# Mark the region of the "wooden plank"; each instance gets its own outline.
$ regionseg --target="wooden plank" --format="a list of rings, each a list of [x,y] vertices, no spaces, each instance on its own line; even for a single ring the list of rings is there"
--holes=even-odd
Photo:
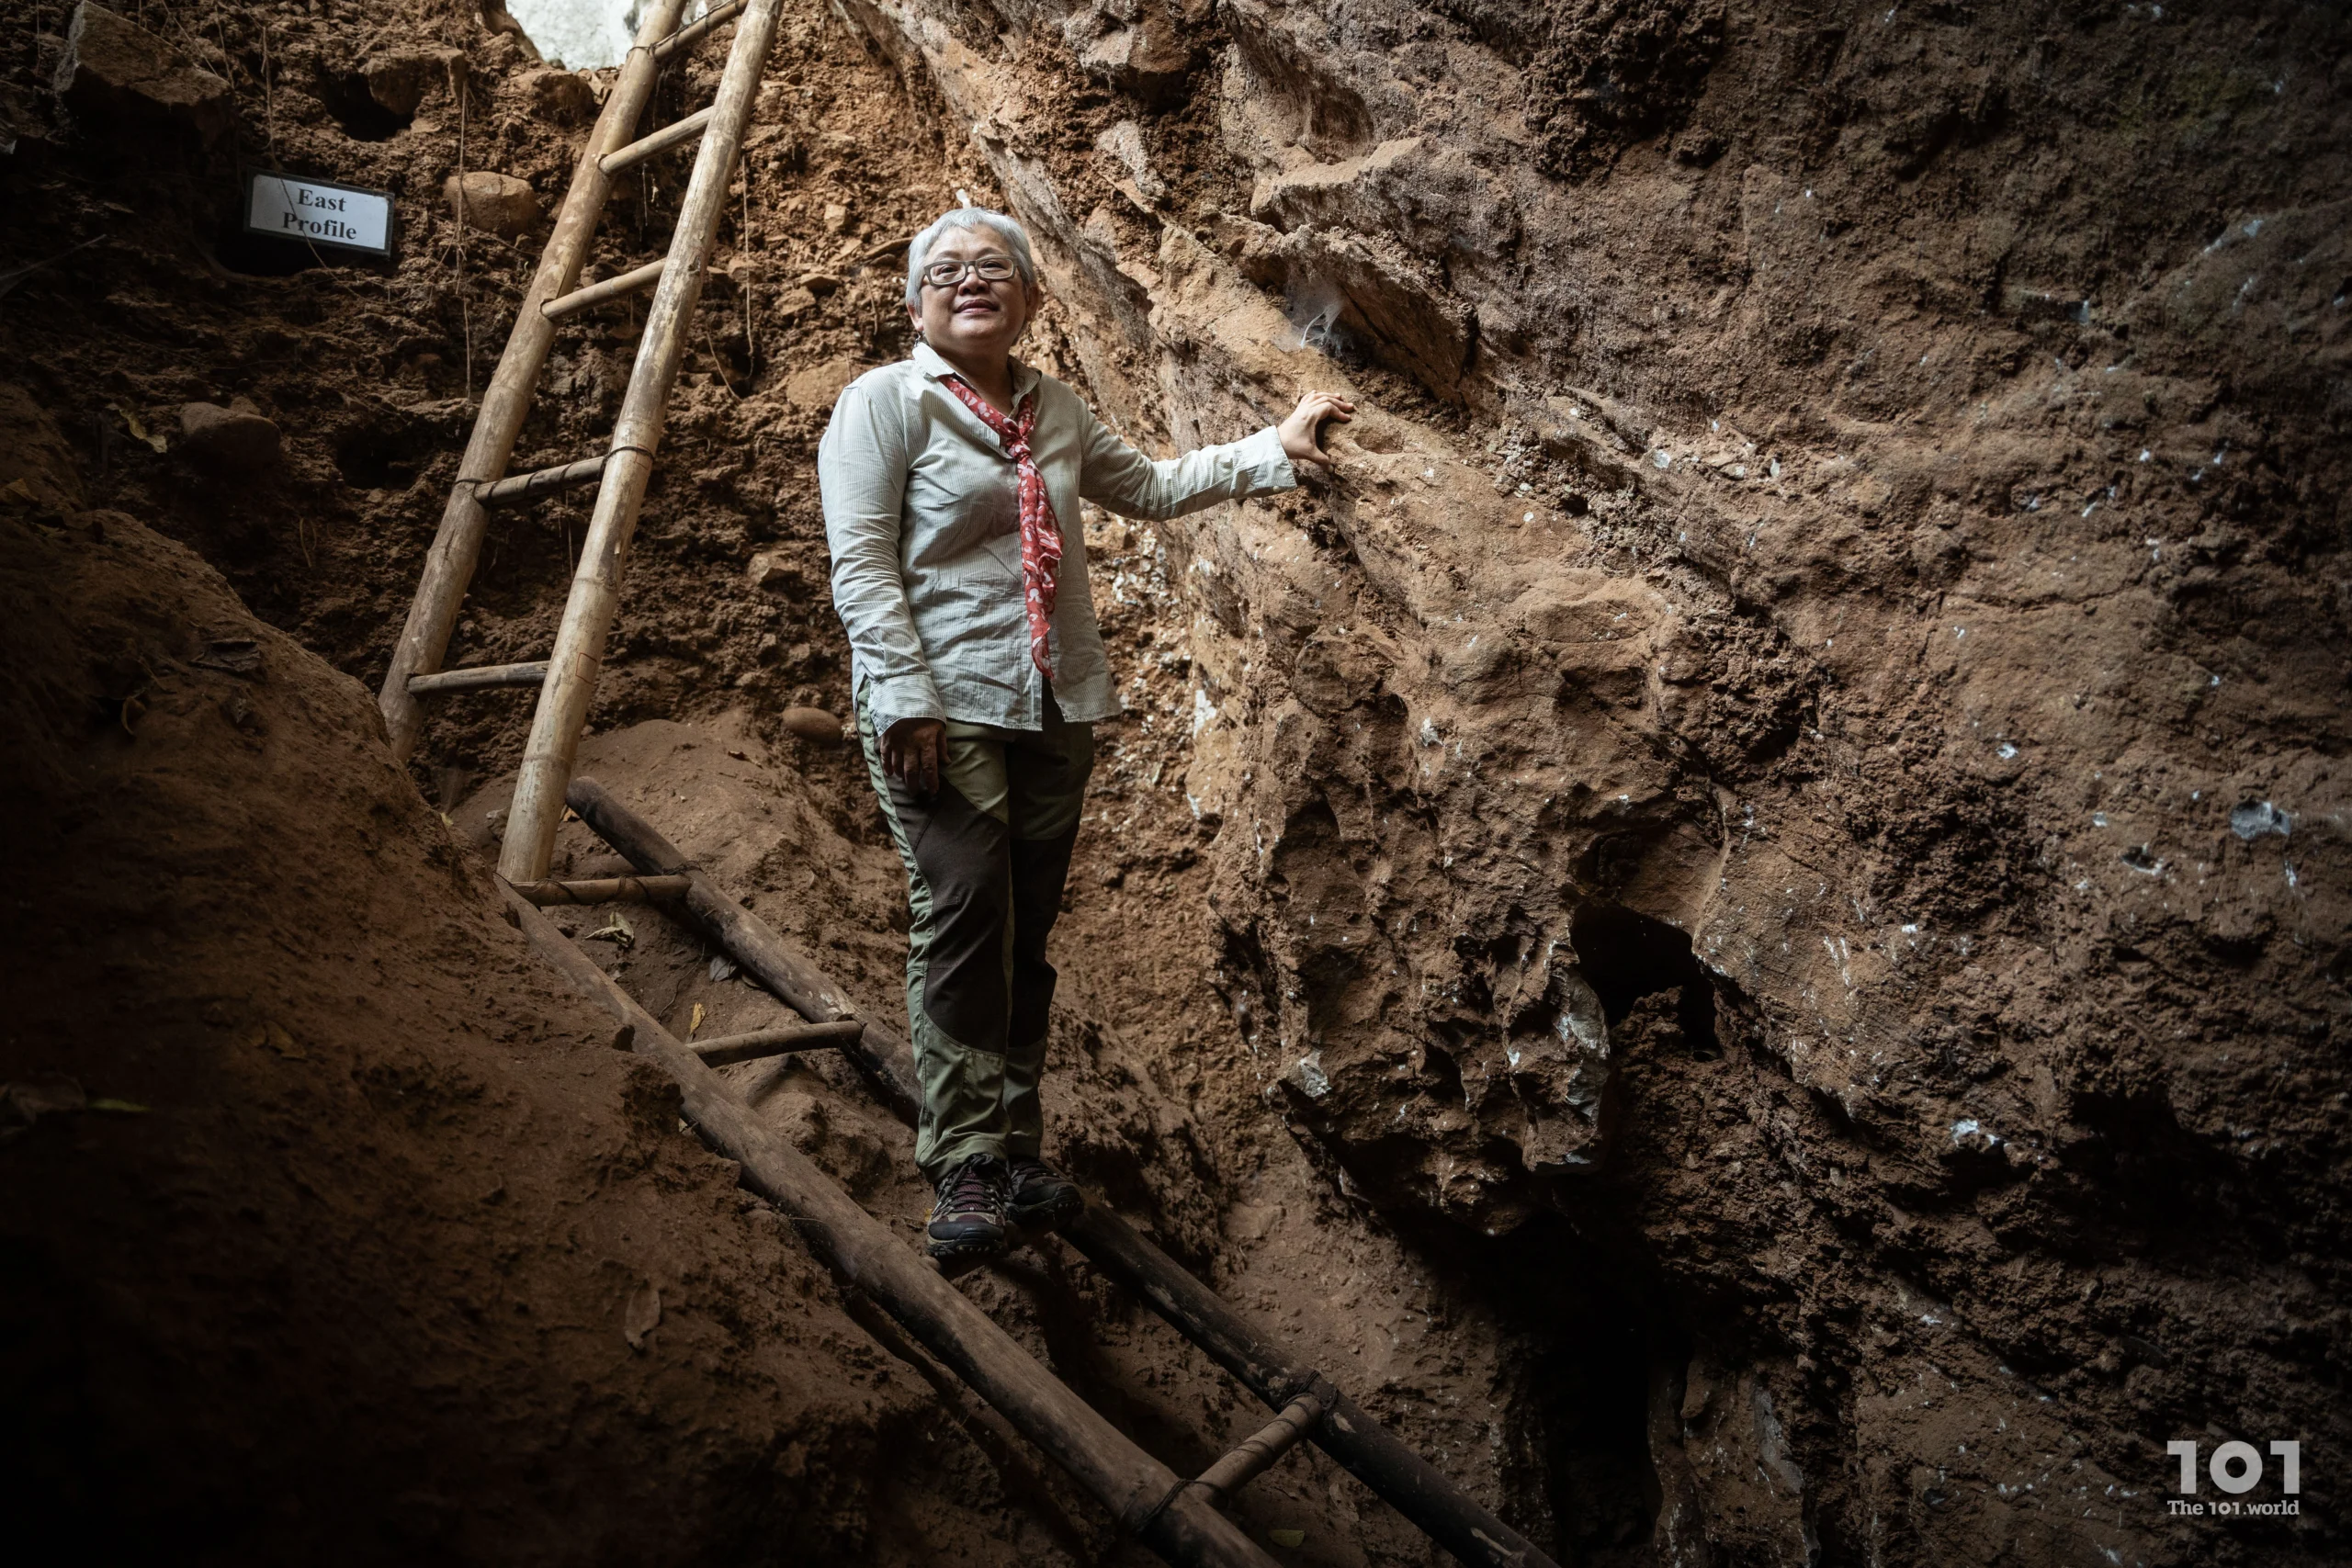
[[[527,902],[509,892],[509,915],[539,953],[580,993],[603,1006],[631,1032],[634,1050],[651,1058],[679,1084],[684,1115],[715,1149],[739,1163],[742,1185],[795,1216],[794,1230],[850,1285],[863,1292],[1001,1413],[1018,1433],[1053,1460],[1146,1546],[1178,1568],[1275,1568],[1272,1559],[1165,1466],[1146,1453],[1025,1352],[1002,1330],[780,1135]]]
[[[703,16],[685,25],[653,48],[656,58],[664,62],[679,51],[692,47],[709,33],[731,19],[741,11],[745,0],[724,0],[723,4],[714,6]]]
[[[715,104],[685,117],[639,140],[604,156],[599,166],[607,176],[616,175],[644,161],[700,136],[712,121],[718,107]]]
[[[505,478],[475,486],[476,503],[487,507],[529,499],[560,489],[597,481],[609,461],[609,452],[569,463]]]
[[[677,876],[656,876],[565,880],[547,880],[514,886],[516,893],[536,906],[590,905],[615,902],[648,902],[683,897],[687,890],[687,879]]]
[[[805,1018],[820,1022],[840,1021],[852,1011],[834,985],[812,961],[749,910],[735,902],[646,820],[619,803],[594,779],[584,776],[571,780],[565,798],[572,810],[639,871],[649,874],[684,874],[691,884],[684,904],[687,913],[754,978]],[[894,1030],[869,1018],[862,1020],[860,1037],[842,1048],[899,1115],[911,1119],[919,1100],[910,1044]]]
[[[863,1024],[854,1019],[836,1022],[771,1028],[690,1043],[690,1047],[706,1064],[715,1067],[810,1050],[843,1047],[853,1044],[862,1032]]]
[[[537,687],[543,684],[548,667],[546,661],[530,661],[504,665],[471,667],[410,677],[408,690],[413,697],[448,694],[477,690]]]
[[[664,425],[666,405],[686,347],[689,321],[698,299],[759,82],[777,31],[778,0],[751,0],[742,15],[684,195],[662,276],[649,308],[642,339],[612,438],[612,457],[599,491],[518,774],[509,822],[501,848],[500,871],[511,882],[545,878],[582,730],[585,725],[618,598],[620,579]]]
[[[614,277],[593,283],[541,306],[542,313],[551,321],[560,320],[600,304],[634,294],[657,285],[667,260],[650,263]]]
[[[488,522],[475,488],[504,475],[555,333],[537,306],[572,289],[612,183],[597,165],[602,153],[628,138],[650,98],[659,68],[652,46],[673,30],[685,0],[650,0],[630,52],[585,143],[545,252],[486,391],[408,615],[378,697],[393,756],[405,759],[420,736],[424,715],[410,684],[412,677],[438,671],[477,566]]]
[[[1317,1445],[1470,1568],[1558,1568],[1552,1558],[1504,1524],[1272,1337],[1250,1323],[1114,1213],[1091,1204],[1059,1233],[1106,1274],[1138,1296],[1273,1409],[1281,1410],[1304,1392],[1322,1394],[1327,1414],[1311,1437]],[[686,874],[695,880],[684,907],[729,953],[806,1017],[822,1016],[811,1009],[838,1005],[838,992],[821,970],[728,897],[650,824],[621,805],[592,778],[574,779],[568,799],[574,811],[643,873]],[[919,1102],[910,1049],[902,1036],[868,1018],[852,1055],[896,1113],[911,1122]]]

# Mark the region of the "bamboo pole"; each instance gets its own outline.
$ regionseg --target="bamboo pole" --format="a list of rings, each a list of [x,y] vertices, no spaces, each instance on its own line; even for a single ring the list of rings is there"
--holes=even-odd
[[[1311,1431],[1325,1413],[1321,1395],[1313,1390],[1295,1397],[1271,1423],[1233,1449],[1201,1474],[1194,1483],[1213,1503],[1220,1503],[1270,1468]]]
[[[656,58],[666,62],[677,50],[691,47],[709,33],[731,19],[741,11],[745,0],[723,0],[722,4],[713,6],[703,15],[655,46]]]
[[[1326,1413],[1310,1436],[1316,1444],[1470,1568],[1558,1568],[1554,1559],[1501,1521],[1269,1336],[1242,1316],[1111,1211],[1091,1203],[1058,1233],[1107,1276],[1125,1286],[1276,1411],[1304,1393],[1317,1393]],[[693,879],[685,908],[735,959],[805,1015],[820,1016],[797,998],[837,996],[829,979],[754,916],[732,901],[650,824],[621,805],[594,779],[575,779],[568,798],[573,809],[617,852],[646,874],[685,874]],[[910,1048],[896,1032],[868,1020],[853,1055],[898,1115],[911,1122],[918,1101]],[[769,972],[790,982],[790,991],[769,982]]]
[[[409,688],[412,697],[492,689],[536,687],[543,683],[548,667],[544,660],[503,665],[469,667],[411,677]]]
[[[855,1042],[864,1027],[856,1020],[763,1029],[690,1043],[690,1047],[707,1065],[716,1067],[801,1052],[848,1046]]]
[[[816,1022],[835,1021],[852,1011],[834,985],[813,962],[749,910],[735,902],[646,820],[620,804],[593,778],[583,776],[571,780],[565,798],[573,810],[640,872],[657,875],[682,874],[689,879],[684,909],[754,978],[805,1018]],[[859,1039],[842,1047],[899,1115],[911,1120],[919,1099],[910,1045],[897,1032],[871,1019],[863,1019]]]
[[[717,107],[715,103],[604,156],[599,166],[606,175],[615,175],[701,135],[712,119]]]
[[[742,1100],[556,929],[537,908],[509,890],[507,910],[533,946],[582,995],[602,1005],[632,1033],[634,1051],[650,1056],[679,1084],[683,1113],[710,1145],[740,1165],[741,1184],[797,1218],[796,1229],[845,1282],[863,1292],[1005,1416],[1017,1432],[1059,1465],[1148,1548],[1178,1568],[1275,1568],[1274,1561],[1164,1465],[1151,1458],[1025,1352],[997,1325],[856,1203],[786,1140],[766,1126]]]
[[[666,403],[685,348],[688,322],[699,298],[744,130],[777,28],[778,0],[751,0],[741,18],[697,156],[612,439],[612,449],[525,751],[500,861],[500,873],[514,883],[545,878],[579,740],[594,695],[628,550],[663,428]],[[543,321],[532,299],[523,314]]]
[[[518,475],[511,475],[476,487],[475,500],[484,508],[528,499],[558,490],[597,481],[609,457],[609,453],[599,453],[594,457]],[[565,298],[578,299],[578,292]],[[552,304],[542,310],[554,310]]]
[[[603,303],[644,290],[657,284],[666,262],[655,262],[604,280],[582,287],[541,307],[542,312],[551,320],[559,320]]]
[[[478,414],[378,700],[394,757],[404,758],[413,750],[423,727],[423,709],[409,686],[410,677],[438,671],[477,565],[488,522],[475,489],[505,474],[556,331],[538,307],[573,288],[612,183],[598,163],[607,152],[627,142],[651,96],[659,68],[653,47],[673,31],[685,0],[653,0],[606,103],[585,143],[537,272],[525,298]]]
[[[543,881],[514,885],[516,893],[536,906],[592,905],[613,902],[649,902],[683,897],[687,890],[687,879],[681,876],[655,876]]]

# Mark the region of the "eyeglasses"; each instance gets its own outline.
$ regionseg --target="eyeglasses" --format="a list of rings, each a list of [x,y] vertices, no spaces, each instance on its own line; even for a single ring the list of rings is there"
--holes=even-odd
[[[990,255],[968,262],[944,260],[930,263],[922,268],[921,276],[924,283],[936,288],[953,288],[960,285],[967,275],[976,275],[985,283],[994,284],[1012,280],[1016,275],[1016,267],[1011,259],[999,255]]]

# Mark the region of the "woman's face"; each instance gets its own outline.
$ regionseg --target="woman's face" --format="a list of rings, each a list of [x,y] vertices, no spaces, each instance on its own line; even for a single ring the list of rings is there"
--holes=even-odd
[[[1023,282],[1016,268],[1012,277],[991,284],[967,265],[961,280],[944,287],[923,281],[919,305],[909,307],[909,314],[933,349],[956,357],[989,357],[1009,353],[1043,298],[1040,288]],[[1009,265],[1014,260],[1006,243],[991,230],[951,230],[937,238],[925,258],[926,270],[944,263],[975,264],[992,259]]]

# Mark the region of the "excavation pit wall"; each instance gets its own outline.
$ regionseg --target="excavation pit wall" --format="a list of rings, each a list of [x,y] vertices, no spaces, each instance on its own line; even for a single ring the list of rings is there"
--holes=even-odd
[[[1162,526],[1080,518],[1131,717],[1109,734],[1058,944],[1056,1133],[1087,1178],[1531,1535],[1592,1562],[2324,1562],[2341,1549],[2330,1509],[2225,1529],[2169,1518],[2170,1439],[2208,1432],[2341,1443],[2321,1371],[2342,1348],[2343,714],[2341,107],[2285,62],[2335,47],[2287,13],[2250,32],[2132,12],[2054,38],[2007,19],[1573,8],[1557,19],[1250,5],[1121,13],[791,7],[647,516],[586,756],[610,784],[879,1008],[891,1005],[902,894],[853,754],[784,733],[784,707],[846,705],[809,460],[838,386],[905,348],[891,244],[967,188],[1031,223],[1055,298],[1031,351],[1158,450],[1245,434],[1309,385],[1348,388],[1365,409],[1299,494]],[[8,103],[26,260],[99,243],[17,288],[6,317],[29,550],[106,508],[196,550],[265,621],[363,683],[379,674],[497,342],[544,233],[459,232],[438,192],[462,168],[514,175],[551,211],[595,90],[503,35],[416,6],[368,24],[283,6],[161,34],[233,89],[232,140],[124,146],[25,85]],[[824,1552],[1084,1555],[1099,1542],[951,1438],[894,1482],[951,1500],[935,1518],[880,1493],[784,1483],[759,1384],[716,1450],[757,1499],[649,1552],[750,1557],[820,1519]],[[1057,1256],[974,1290],[1180,1471],[1250,1422],[1247,1404],[1155,1325]],[[259,252],[224,223],[232,150],[403,194],[410,227],[390,266]],[[543,658],[584,509],[557,501],[498,525],[452,660]],[[447,701],[409,773],[464,854],[480,851],[528,711],[512,694]],[[919,1213],[896,1124],[820,1065],[762,1103],[881,1213]],[[1316,1460],[1277,1473],[1252,1528],[1306,1529],[1308,1561],[1424,1561],[1427,1546]],[[932,1397],[814,1306],[815,1347],[780,1382],[890,1393],[814,1419],[847,1477]],[[569,460],[610,428],[636,318],[617,310],[566,339],[517,466]],[[673,1028],[729,1029],[763,1005],[655,911],[633,950],[592,941]],[[387,1540],[491,1492],[546,1556],[583,1556],[540,1472],[475,1481],[453,1460]],[[611,209],[599,276],[639,261],[684,178],[659,164]],[[444,972],[512,987],[498,949],[425,939],[395,920],[352,929],[343,963],[424,945]],[[196,439],[179,408],[246,400],[283,438],[234,459]],[[478,1245],[459,1225],[401,1237],[390,1294]],[[8,1075],[74,1069],[64,1032],[19,1036]],[[42,1270],[107,1280],[60,1210]],[[121,1401],[173,1431],[205,1397],[173,1384]],[[615,1437],[656,1499],[693,1495],[673,1462]],[[665,85],[659,119],[704,102],[717,52]],[[735,1246],[693,1214],[671,1222],[678,1263]],[[124,827],[160,882],[205,869]],[[548,1235],[560,1203],[524,1195],[502,1218]],[[148,945],[209,953],[173,907]],[[479,1050],[426,1004],[405,1032]],[[175,989],[164,973],[117,987],[126,1006]],[[612,1376],[539,1367],[483,1386]],[[50,81],[63,38],[22,39]]]

